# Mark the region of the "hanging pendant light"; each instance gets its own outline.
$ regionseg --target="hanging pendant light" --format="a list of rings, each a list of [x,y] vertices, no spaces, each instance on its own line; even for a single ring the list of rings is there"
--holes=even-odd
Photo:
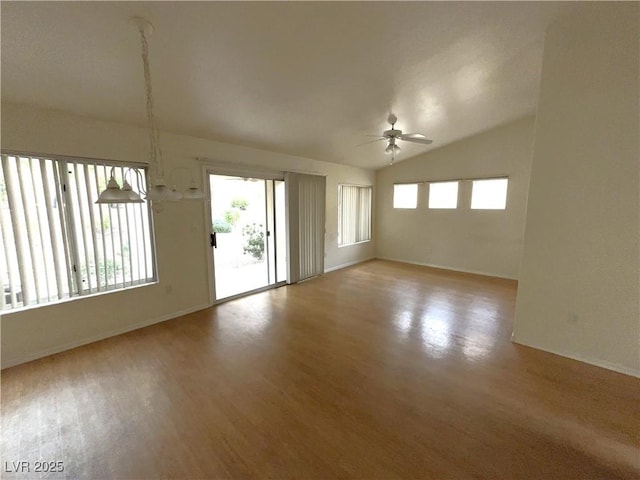
[[[112,167],[109,181],[105,190],[101,192],[95,204],[131,203],[143,203],[143,201],[139,194],[133,191],[132,187],[126,179],[123,180],[123,186],[121,189],[115,178],[115,167]],[[127,173],[132,170],[128,169]]]
[[[133,190],[130,184],[124,179],[123,184],[122,191],[126,196],[127,201],[122,203],[143,203],[143,201],[139,194]]]

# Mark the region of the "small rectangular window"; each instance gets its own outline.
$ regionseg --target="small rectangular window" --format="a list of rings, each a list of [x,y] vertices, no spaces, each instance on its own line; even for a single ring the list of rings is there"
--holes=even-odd
[[[487,209],[502,210],[506,209],[506,203],[508,183],[508,179],[504,178],[500,179],[473,180],[472,189],[471,209]]]
[[[371,240],[371,211],[372,187],[368,186],[339,185],[339,201],[338,246],[344,246]]]
[[[4,290],[0,298],[0,311],[48,303],[66,298],[119,289],[156,281],[149,204],[95,204],[98,194],[107,184],[112,166],[90,161],[62,160],[2,154],[0,166],[0,278]],[[145,171],[141,168],[117,166],[113,171],[120,184],[127,173],[140,176],[144,184]]]
[[[415,209],[417,206],[417,200],[418,184],[394,184],[393,208],[400,209]]]
[[[429,203],[428,205],[430,209],[453,209],[457,208],[458,196],[458,181],[453,181],[451,182],[444,182],[430,183],[429,188]]]

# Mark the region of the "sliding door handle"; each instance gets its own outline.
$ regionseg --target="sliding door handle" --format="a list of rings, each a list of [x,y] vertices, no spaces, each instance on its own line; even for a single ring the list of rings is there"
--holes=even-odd
[[[210,234],[210,243],[211,247],[216,248],[217,248],[217,241],[216,232]]]

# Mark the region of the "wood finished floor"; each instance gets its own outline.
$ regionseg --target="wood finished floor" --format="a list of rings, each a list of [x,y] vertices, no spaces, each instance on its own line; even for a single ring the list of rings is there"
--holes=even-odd
[[[640,380],[510,343],[516,290],[515,282],[374,260],[297,285],[266,292],[10,369],[2,371],[2,470],[12,461],[63,460],[65,473],[42,475],[46,478],[220,478],[499,479],[602,479],[640,477]],[[40,474],[3,473],[2,478],[40,478]]]

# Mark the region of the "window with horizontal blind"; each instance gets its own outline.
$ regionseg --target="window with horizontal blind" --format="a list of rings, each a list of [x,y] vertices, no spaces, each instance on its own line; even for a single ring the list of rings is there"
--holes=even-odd
[[[106,186],[112,167],[120,185],[124,175],[130,182],[132,177],[139,176],[138,181],[144,182],[146,171],[138,166],[115,166],[88,160],[68,159],[2,154],[0,168],[0,273],[3,289],[0,299],[1,311],[43,304],[67,298],[101,292],[111,291],[155,281],[155,257],[149,203],[129,204],[95,204],[99,194]]]
[[[371,209],[372,187],[368,186],[339,185],[339,213],[338,246],[344,246],[371,240]]]

